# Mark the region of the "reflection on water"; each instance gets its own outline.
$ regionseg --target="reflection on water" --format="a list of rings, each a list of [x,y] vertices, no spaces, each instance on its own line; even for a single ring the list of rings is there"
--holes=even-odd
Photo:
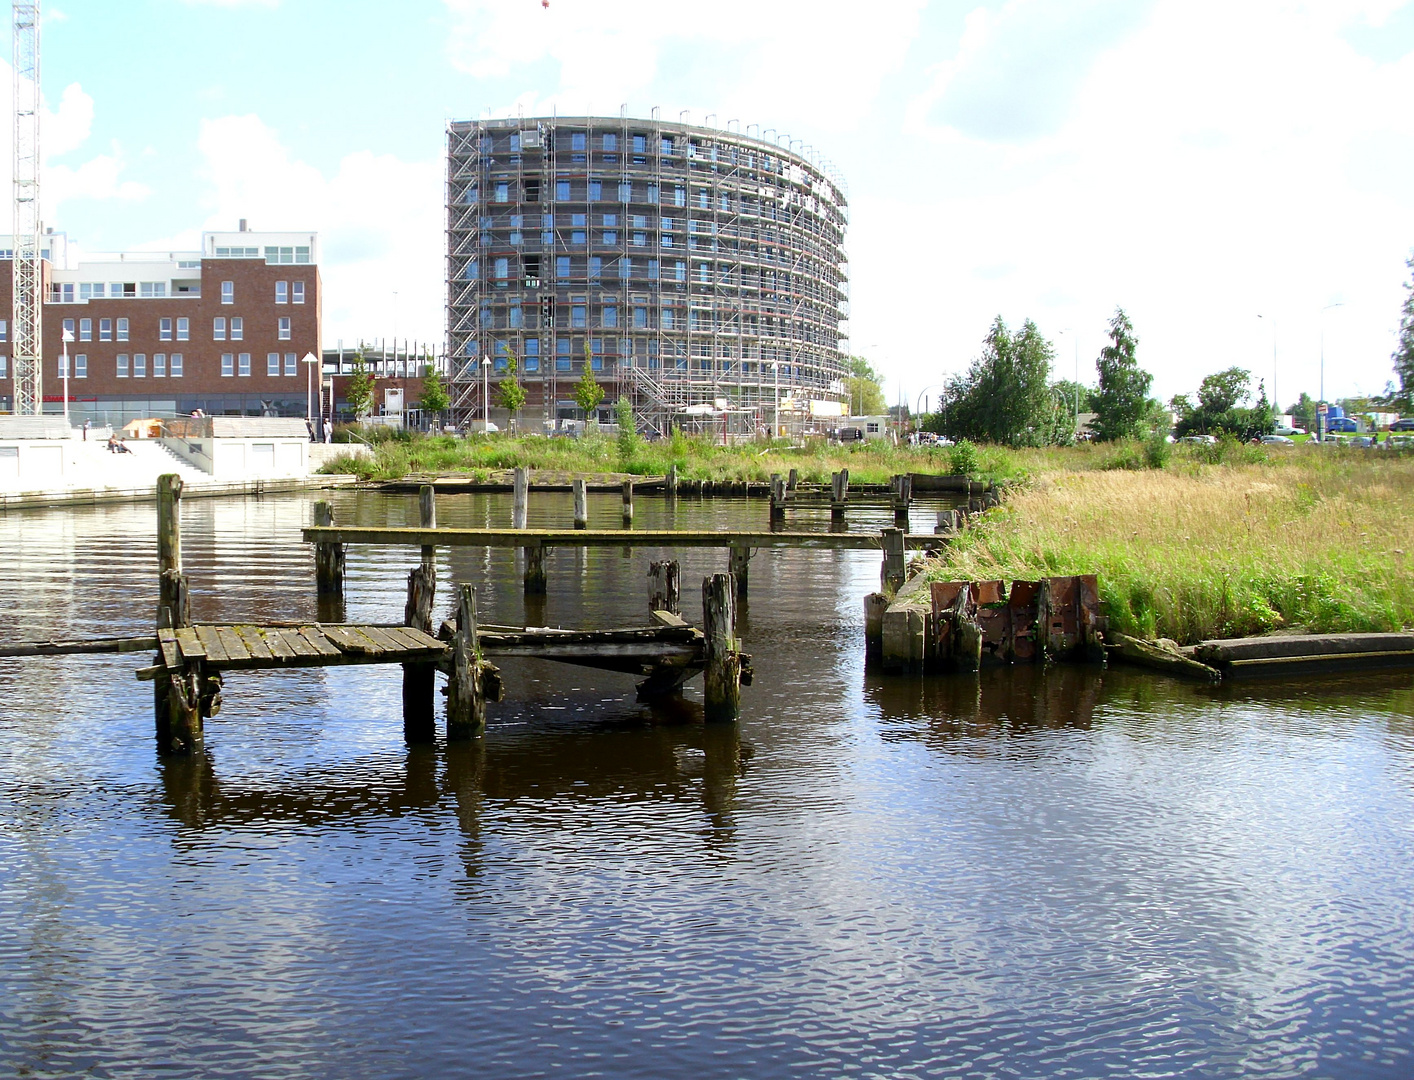
[[[1414,679],[1402,674],[1196,687],[1125,670],[1019,668],[952,677],[884,679],[863,666],[860,597],[878,581],[875,555],[801,551],[758,554],[740,627],[757,672],[740,725],[703,725],[697,690],[665,713],[635,703],[632,678],[535,662],[506,663],[508,695],[477,742],[412,748],[402,745],[397,669],[357,668],[231,675],[202,757],[158,761],[151,743],[151,690],[131,677],[139,658],[0,660],[0,1074],[33,1076],[787,1076],[1406,1076],[1414,1037],[1414,942],[1408,885],[1414,865]],[[153,613],[151,506],[12,516],[0,521],[0,558],[28,572],[0,583],[9,639],[143,630]],[[184,541],[197,618],[331,618],[314,599],[310,553],[298,541],[308,499],[190,502]],[[515,552],[439,551],[440,615],[449,612],[452,581],[475,582],[486,621],[620,626],[643,621],[649,552],[558,551],[548,560],[549,595],[526,606]],[[344,608],[349,619],[398,619],[411,550],[353,549]],[[765,526],[764,502],[639,499],[637,526]],[[416,497],[338,493],[340,520],[415,522]],[[505,524],[510,496],[442,498],[438,518],[448,524]],[[698,617],[696,582],[725,564],[725,552],[683,551],[685,614]],[[532,525],[568,522],[569,494],[532,498]],[[591,526],[617,528],[617,494],[591,499]]]

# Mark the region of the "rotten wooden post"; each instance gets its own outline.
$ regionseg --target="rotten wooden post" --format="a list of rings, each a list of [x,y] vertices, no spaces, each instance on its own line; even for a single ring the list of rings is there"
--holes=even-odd
[[[884,528],[882,534],[883,562],[881,572],[881,587],[884,592],[894,594],[904,583],[906,575],[905,548],[905,535],[902,529],[894,528]]]
[[[832,474],[831,487],[831,512],[832,520],[840,521],[844,520],[846,504],[848,495],[848,484],[849,474],[846,468]]]
[[[748,594],[749,562],[752,551],[747,547],[733,544],[729,549],[729,573],[735,580],[736,596],[745,599]]]
[[[675,614],[680,614],[680,568],[677,560],[665,560],[651,562],[648,570],[649,592],[649,611],[665,611]]]
[[[405,741],[411,744],[431,742],[435,740],[435,663],[403,663],[403,713]],[[403,625],[434,635],[433,612],[436,585],[435,546],[424,545],[421,550],[421,563],[409,572]],[[436,528],[434,488],[425,484],[419,491],[420,521],[422,528]]]
[[[718,574],[703,579],[703,601],[706,665],[704,672],[704,718],[709,721],[733,721],[739,717],[741,664],[735,636],[735,602],[736,588],[730,574]]]
[[[525,529],[527,524],[529,479],[528,470],[524,467],[515,467],[513,481],[513,513],[512,528],[517,529]]]
[[[584,477],[575,477],[572,482],[573,496],[574,529],[586,529],[588,524],[587,501],[587,486]]]
[[[631,525],[634,516],[633,501],[633,480],[625,479],[622,484],[622,519],[625,526]]]
[[[345,566],[345,549],[342,543],[319,542],[315,547],[316,590],[319,595],[341,595],[343,590]],[[324,500],[315,502],[312,521],[315,526],[332,527],[334,523],[334,512],[330,503]]]
[[[956,511],[951,509],[943,509],[937,511],[935,534],[950,534],[958,529],[958,516]]]
[[[884,615],[889,606],[889,598],[881,593],[869,593],[864,599],[866,659],[877,659],[882,656]]]
[[[154,717],[159,753],[192,754],[202,742],[202,697],[205,686],[203,666],[199,660],[181,661],[175,631],[190,626],[188,581],[182,570],[180,531],[180,504],[183,482],[178,474],[164,474],[156,481],[159,573],[159,597],[155,619],[159,644],[156,662],[164,668],[154,681]]]
[[[524,591],[525,595],[544,595],[547,590],[545,559],[546,549],[538,539],[522,548],[525,556]]]
[[[893,478],[894,513],[895,525],[899,528],[907,530],[912,489],[911,476],[907,474],[901,474]]]
[[[789,471],[787,482],[787,490],[792,492],[796,490],[798,485],[798,469],[792,467]]]
[[[665,491],[666,497],[670,500],[676,500],[678,493],[678,483],[677,466],[674,462],[668,468],[665,479]]]
[[[770,520],[774,522],[784,518],[786,485],[779,474],[771,474],[770,481]]]
[[[447,689],[447,735],[449,742],[470,740],[483,729],[485,724],[485,699],[482,686],[480,653],[474,593],[469,583],[458,586],[459,598],[456,629],[452,641],[452,660]]]

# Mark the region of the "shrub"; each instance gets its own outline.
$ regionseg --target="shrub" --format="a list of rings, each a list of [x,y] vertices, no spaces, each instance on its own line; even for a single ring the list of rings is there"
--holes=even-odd
[[[950,467],[953,475],[964,475],[969,476],[978,471],[978,457],[976,445],[965,439],[958,442],[951,448],[950,457]]]

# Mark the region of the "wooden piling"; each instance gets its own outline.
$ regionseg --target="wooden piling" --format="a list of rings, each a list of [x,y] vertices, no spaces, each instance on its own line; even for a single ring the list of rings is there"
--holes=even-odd
[[[485,700],[482,690],[481,661],[474,594],[471,585],[463,584],[458,587],[459,598],[456,631],[453,637],[452,667],[447,686],[447,735],[449,742],[470,740],[483,729],[485,724]]]
[[[717,574],[703,580],[703,601],[706,665],[704,672],[704,718],[709,721],[735,721],[740,714],[740,663],[734,629],[736,587],[730,574]]]
[[[572,481],[573,497],[574,529],[585,529],[588,525],[587,500],[587,488],[585,478],[576,476]]]
[[[435,738],[435,715],[434,698],[436,665],[432,663],[403,663],[403,714],[405,739],[409,744],[433,742]],[[409,571],[404,618],[404,625],[430,634],[434,633],[433,612],[436,578],[435,563],[425,562]]]
[[[182,570],[180,526],[180,502],[184,483],[178,474],[164,474],[158,478],[156,489],[159,575],[159,596],[155,620],[160,645],[156,659],[164,670],[154,681],[154,719],[159,752],[188,755],[198,749],[202,740],[201,699],[204,679],[200,661],[179,663],[175,631],[190,626],[188,581]]]
[[[831,487],[831,519],[843,522],[848,494],[848,484],[849,474],[847,468],[832,474]]]
[[[678,493],[678,482],[677,465],[674,463],[669,466],[665,479],[665,493],[667,498],[671,500],[676,500]]]
[[[907,474],[901,474],[892,478],[895,526],[906,531],[909,523],[909,511],[911,502],[912,478]]]
[[[876,659],[882,655],[884,615],[889,605],[889,598],[881,593],[869,593],[864,599],[866,654],[867,658]]]
[[[513,486],[513,516],[512,527],[516,529],[525,529],[527,525],[529,477],[527,468],[517,466],[514,471]]]
[[[430,485],[421,485],[419,492],[419,508],[420,524],[422,528],[431,529],[436,528],[435,489]],[[433,566],[435,562],[435,547],[431,545],[425,545],[420,549],[423,566]]]
[[[649,592],[649,611],[664,611],[680,615],[680,568],[677,560],[652,561],[648,569]]]
[[[958,529],[958,515],[956,511],[951,509],[943,509],[937,511],[935,534],[950,534]]]
[[[543,544],[536,542],[522,548],[525,556],[524,591],[525,595],[545,595],[547,588],[545,561],[545,548]]]
[[[739,545],[732,545],[729,550],[729,571],[735,580],[736,595],[744,600],[748,594],[749,561],[751,554],[751,548]]]
[[[634,516],[633,501],[633,480],[625,479],[622,484],[622,519],[625,526],[631,525]]]
[[[315,547],[316,593],[323,595],[342,595],[345,569],[345,549],[343,543],[318,543]],[[321,500],[314,504],[313,521],[315,526],[332,527],[334,523],[334,512],[329,502]]]
[[[787,482],[787,490],[792,492],[796,490],[798,485],[798,469],[792,467],[789,471]]]
[[[770,481],[770,520],[774,522],[784,518],[786,485],[779,474],[771,474]]]
[[[884,528],[882,532],[883,562],[881,572],[881,588],[885,593],[894,594],[903,585],[906,575],[905,548],[905,532],[898,528]]]

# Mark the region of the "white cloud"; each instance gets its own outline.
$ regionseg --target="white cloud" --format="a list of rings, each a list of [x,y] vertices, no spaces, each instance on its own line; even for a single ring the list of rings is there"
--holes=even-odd
[[[208,188],[203,200],[208,212],[205,229],[231,229],[244,217],[255,230],[312,229],[320,233],[325,343],[394,336],[405,338],[436,342],[443,338],[443,178],[441,161],[412,163],[362,150],[345,156],[331,177],[295,157],[273,129],[256,116],[230,116],[203,121],[197,140],[202,162],[200,173]]]

